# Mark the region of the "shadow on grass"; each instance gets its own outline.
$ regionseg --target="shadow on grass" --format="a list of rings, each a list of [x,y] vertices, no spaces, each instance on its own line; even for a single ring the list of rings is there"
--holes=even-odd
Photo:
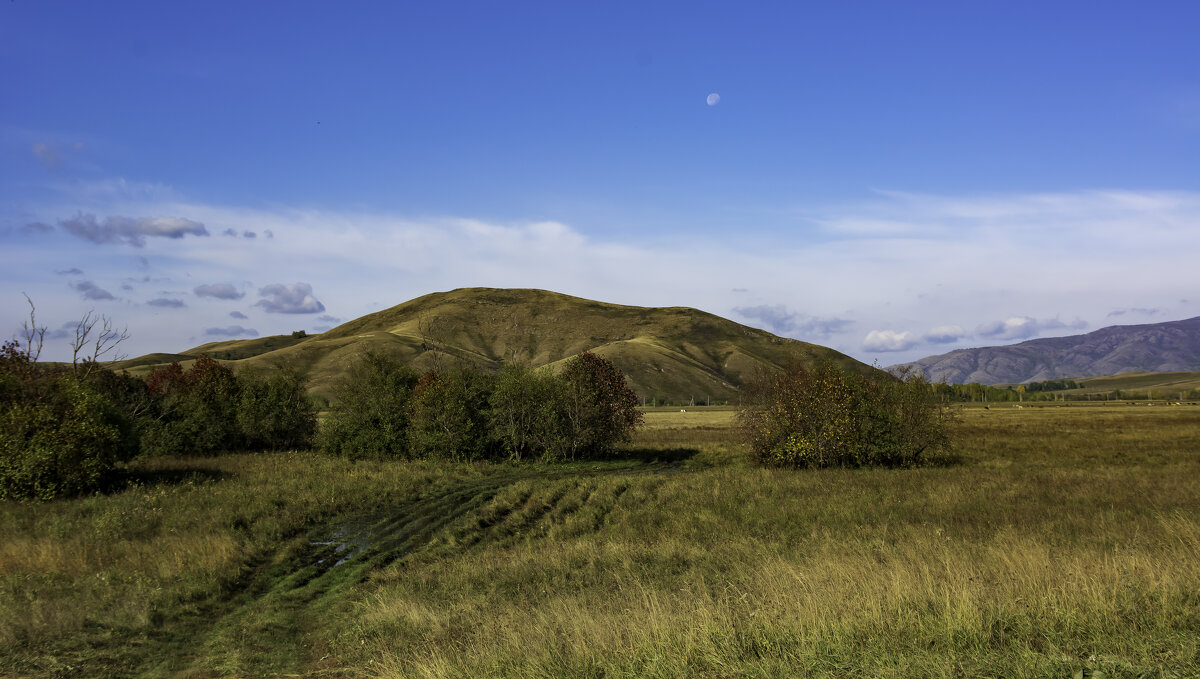
[[[654,448],[631,448],[619,450],[611,459],[636,461],[643,463],[682,463],[692,458],[699,453],[699,449],[682,447],[660,449]]]
[[[159,468],[149,469],[136,467],[117,470],[114,475],[108,490],[113,491],[120,491],[132,486],[178,485],[188,483],[196,484],[217,482],[231,477],[231,474],[217,469],[188,467],[184,468]]]
[[[965,464],[966,458],[956,453],[940,453],[935,455],[923,456],[918,464],[914,465],[918,468],[945,468],[961,466]]]

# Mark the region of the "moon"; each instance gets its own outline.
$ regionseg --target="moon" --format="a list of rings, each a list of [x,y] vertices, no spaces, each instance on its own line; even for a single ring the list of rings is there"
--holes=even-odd
[[[721,98],[719,94],[714,92],[707,95],[706,102],[709,107],[714,106],[719,103]]]

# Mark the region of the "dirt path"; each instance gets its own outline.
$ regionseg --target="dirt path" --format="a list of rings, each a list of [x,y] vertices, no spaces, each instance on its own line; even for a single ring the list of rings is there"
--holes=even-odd
[[[175,631],[159,653],[152,654],[159,660],[147,676],[302,676],[297,670],[321,659],[313,654],[325,642],[314,633],[329,629],[320,616],[332,616],[348,591],[376,570],[427,547],[444,529],[472,514],[479,520],[467,523],[474,542],[489,538],[487,534],[501,529],[502,517],[480,515],[480,511],[505,487],[521,481],[585,480],[601,476],[677,473],[685,470],[681,460],[645,462],[631,466],[601,466],[535,473],[526,470],[500,471],[485,477],[440,488],[416,499],[374,512],[339,519],[288,542],[280,552],[257,564],[243,579],[232,595],[205,608],[189,621],[176,621]],[[525,529],[555,510],[563,492],[521,516]]]

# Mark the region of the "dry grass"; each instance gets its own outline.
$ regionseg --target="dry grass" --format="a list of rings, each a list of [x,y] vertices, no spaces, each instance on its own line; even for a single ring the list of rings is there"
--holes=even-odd
[[[265,456],[157,463],[161,469],[190,465],[206,475],[149,481],[112,495],[41,505],[0,504],[0,583],[0,674],[52,676],[80,666],[84,675],[262,675],[442,677],[1069,676],[1088,669],[1113,677],[1186,677],[1200,674],[1200,408],[1089,408],[965,410],[953,459],[908,470],[776,470],[751,467],[732,434],[730,411],[651,412],[636,447],[640,463],[587,463],[569,467],[361,464],[308,456]],[[322,576],[290,576],[318,525],[391,503],[406,522],[393,557]]]

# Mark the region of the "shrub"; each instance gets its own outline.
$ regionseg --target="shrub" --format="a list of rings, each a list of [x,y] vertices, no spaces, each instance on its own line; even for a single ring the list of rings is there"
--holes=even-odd
[[[382,458],[407,456],[408,401],[419,377],[415,372],[392,358],[380,354],[366,353],[356,362],[334,390],[334,402],[318,433],[318,445],[324,452],[355,458]]]
[[[110,402],[113,407],[116,425],[120,434],[119,453],[121,461],[129,461],[140,453],[141,440],[149,428],[154,425],[158,411],[157,404],[150,394],[146,382],[127,373],[118,373],[105,369],[97,369],[90,372],[85,379],[88,385]]]
[[[568,361],[560,377],[563,382],[561,395],[565,437],[563,451],[569,459],[610,454],[616,443],[630,441],[633,432],[643,419],[642,413],[637,409],[639,399],[626,383],[624,373],[608,359],[584,351]]]
[[[488,414],[489,398],[494,388],[495,378],[491,375],[478,370],[460,368],[444,373],[430,371],[423,375],[413,391],[409,406],[408,453],[415,458],[441,458],[468,461],[494,457],[499,447],[491,435]]]
[[[149,393],[159,396],[160,417],[157,423],[149,427],[142,439],[143,452],[154,455],[171,454],[205,454],[240,449],[243,444],[242,431],[238,421],[237,413],[241,398],[241,385],[231,370],[206,356],[201,356],[187,372],[176,363],[152,373],[147,380]]]
[[[586,352],[570,360],[559,375],[509,366],[496,376],[473,368],[457,368],[447,372],[430,371],[421,377],[391,359],[376,355],[365,356],[336,391],[333,408],[317,434],[320,447],[327,452],[355,457],[399,457],[467,460],[538,457],[549,461],[610,454],[616,443],[628,441],[642,419],[637,400],[620,370],[610,361]]]
[[[738,417],[755,458],[767,465],[814,467],[880,465],[895,466],[915,464],[927,453],[947,448],[949,411],[936,402],[930,386],[919,374],[911,373],[897,377],[880,372],[870,375],[845,370],[834,363],[822,360],[811,367],[794,366],[760,379],[747,390],[747,401]]]
[[[524,367],[510,365],[503,368],[498,375],[488,403],[490,428],[503,456],[513,460],[535,457],[550,459],[563,456],[566,439],[564,414],[562,405],[565,401],[564,381],[551,373],[534,371]]]
[[[237,415],[237,420],[243,441],[248,448],[277,450],[293,448],[304,448],[310,446],[316,427],[316,414],[313,402],[307,395],[304,380],[295,370],[281,367],[267,377],[253,376],[241,377],[241,395]]]
[[[118,414],[114,405],[71,371],[41,371],[26,355],[19,352],[15,343],[8,343],[0,351],[0,461],[0,499],[48,499],[92,491],[100,486],[121,455],[121,433],[117,424]]]

